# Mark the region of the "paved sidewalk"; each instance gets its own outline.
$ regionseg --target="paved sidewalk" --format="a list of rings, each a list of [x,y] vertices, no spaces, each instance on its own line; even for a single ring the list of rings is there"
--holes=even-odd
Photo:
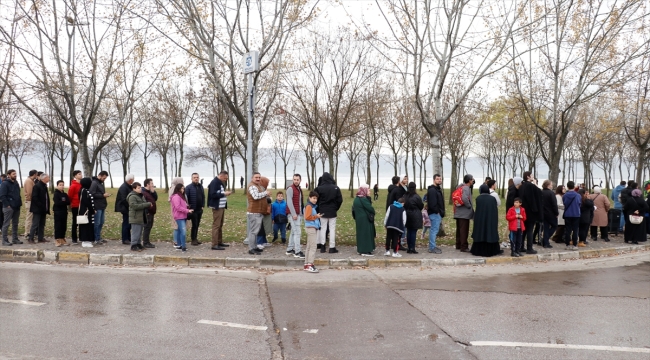
[[[139,265],[229,266],[251,266],[255,267],[278,266],[300,267],[305,260],[285,255],[286,246],[277,241],[265,249],[261,256],[248,255],[248,246],[241,243],[230,243],[230,247],[222,251],[211,250],[211,243],[204,243],[198,246],[189,245],[186,253],[174,249],[170,242],[155,242],[156,248],[133,253],[128,245],[123,245],[121,241],[109,240],[107,244],[90,248],[85,248],[79,245],[60,247],[55,247],[53,241],[48,243],[13,245],[0,247],[0,261],[37,261],[90,264]],[[589,246],[568,251],[563,244],[552,243],[553,249],[544,249],[539,246],[534,246],[538,254],[515,258],[509,257],[510,249],[504,249],[504,254],[488,258],[474,256],[469,253],[463,253],[451,246],[441,246],[442,254],[430,254],[423,248],[417,249],[419,254],[402,253],[402,258],[385,257],[383,243],[374,252],[375,256],[369,257],[359,255],[354,246],[338,246],[339,252],[334,254],[317,252],[315,262],[317,266],[432,266],[514,263],[571,259],[613,255],[626,252],[650,249],[650,245],[643,243],[639,245],[625,244],[621,234],[609,242],[599,241],[589,241]]]

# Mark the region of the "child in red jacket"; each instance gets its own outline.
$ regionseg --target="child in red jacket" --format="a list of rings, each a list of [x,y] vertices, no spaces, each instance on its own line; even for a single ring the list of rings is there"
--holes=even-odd
[[[523,246],[523,237],[522,235],[525,230],[524,222],[526,221],[526,214],[525,209],[521,206],[521,202],[520,198],[514,198],[514,206],[509,209],[506,215],[506,219],[508,220],[509,229],[511,233],[510,237],[511,243],[511,257],[517,257],[524,256],[517,251]]]

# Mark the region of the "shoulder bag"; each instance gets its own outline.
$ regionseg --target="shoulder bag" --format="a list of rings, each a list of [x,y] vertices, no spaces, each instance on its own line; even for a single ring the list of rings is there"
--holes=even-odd
[[[629,217],[630,223],[637,225],[641,224],[643,221],[643,217],[639,215],[630,214]]]

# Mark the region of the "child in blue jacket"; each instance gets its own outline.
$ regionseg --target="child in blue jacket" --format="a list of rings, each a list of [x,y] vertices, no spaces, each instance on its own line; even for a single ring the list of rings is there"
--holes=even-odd
[[[271,213],[273,224],[273,238],[272,242],[276,241],[278,237],[278,229],[281,234],[281,240],[284,245],[286,242],[286,227],[288,220],[286,215],[287,205],[284,199],[284,195],[282,191],[279,191],[276,196],[276,201],[272,205],[272,213]]]

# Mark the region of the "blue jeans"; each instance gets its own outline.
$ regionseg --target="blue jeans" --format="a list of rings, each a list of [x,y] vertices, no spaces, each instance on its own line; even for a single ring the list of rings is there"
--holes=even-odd
[[[277,235],[278,231],[279,230],[281,234],[281,239],[285,240],[286,238],[286,223],[281,224],[275,223],[273,225],[273,239],[277,239]]]
[[[176,220],[177,225],[177,229],[175,230],[174,231],[174,238],[176,242],[177,246],[181,246],[182,248],[186,248],[186,221],[187,220],[184,219],[180,220]]]
[[[95,210],[94,221],[94,233],[95,239],[93,240],[97,241],[101,240],[101,231],[105,221],[105,209],[103,210]]]
[[[623,207],[622,206],[618,207],[615,206],[615,209],[621,210],[621,215],[620,219],[619,232],[622,232],[623,228],[625,224],[625,216],[623,211]]]
[[[433,250],[436,246],[436,240],[437,234],[439,231],[440,226],[442,218],[439,214],[431,214],[430,213],[429,218],[431,222],[431,227],[429,231],[429,250]]]
[[[549,240],[553,234],[554,234],[557,229],[558,225],[557,222],[558,222],[556,217],[548,219],[546,219],[543,224],[543,238],[542,245],[544,246],[548,246],[550,245]]]
[[[415,248],[416,239],[417,235],[418,229],[407,229],[407,237],[406,235],[407,241],[407,245],[409,250],[414,250]]]

